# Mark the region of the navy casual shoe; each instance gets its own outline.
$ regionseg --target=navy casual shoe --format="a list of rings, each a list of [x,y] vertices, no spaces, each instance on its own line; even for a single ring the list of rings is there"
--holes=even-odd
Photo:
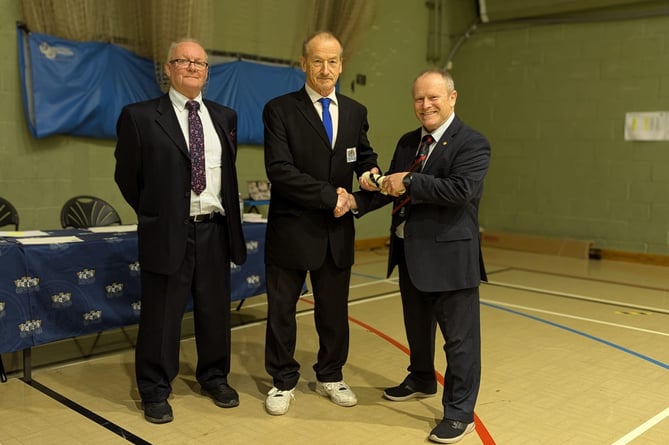
[[[167,400],[165,400],[158,402],[147,402],[143,403],[144,415],[145,419],[151,423],[160,424],[171,422],[173,419],[173,414],[172,409]]]
[[[443,419],[431,432],[429,436],[429,440],[439,443],[444,443],[448,444],[457,442],[463,438],[467,434],[474,430],[475,424],[474,422],[470,423],[466,423],[455,420]]]
[[[227,384],[225,383],[212,387],[202,387],[202,392],[211,397],[216,405],[222,408],[231,408],[239,405],[239,397],[237,392]]]
[[[394,401],[404,401],[416,398],[422,398],[433,397],[436,393],[436,383],[433,387],[418,388],[405,380],[404,382],[397,386],[385,389],[383,395],[386,399]]]

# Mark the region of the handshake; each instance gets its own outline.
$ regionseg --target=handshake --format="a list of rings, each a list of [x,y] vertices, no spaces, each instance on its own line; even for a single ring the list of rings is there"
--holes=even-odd
[[[354,210],[357,208],[357,204],[355,200],[354,195],[347,192],[345,188],[339,187],[336,190],[338,197],[336,206],[333,211],[335,218],[338,218],[344,215],[352,209]]]

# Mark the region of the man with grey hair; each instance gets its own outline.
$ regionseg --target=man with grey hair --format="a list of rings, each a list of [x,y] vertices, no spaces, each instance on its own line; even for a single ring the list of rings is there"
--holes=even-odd
[[[165,423],[173,420],[172,409],[167,400],[172,390],[171,385],[179,370],[180,331],[183,314],[192,293],[197,357],[196,377],[202,391],[208,394],[218,407],[229,408],[239,405],[238,393],[226,382],[230,367],[230,261],[242,265],[247,255],[241,223],[235,162],[237,151],[236,130],[237,118],[236,111],[202,98],[202,90],[208,75],[207,54],[201,45],[192,39],[185,39],[171,45],[164,70],[170,81],[169,93],[158,98],[125,106],[118,120],[115,179],[125,199],[137,214],[139,259],[141,266],[142,303],[136,349],[136,378],[146,420],[153,423]]]
[[[418,75],[413,84],[413,107],[421,126],[399,138],[387,175],[377,179],[384,194],[357,192],[351,204],[359,216],[394,201],[391,226],[388,277],[398,267],[405,329],[410,351],[409,375],[397,386],[385,389],[383,394],[386,399],[398,402],[418,398],[435,396],[437,389],[434,364],[436,325],[444,336],[447,366],[442,401],[444,411],[443,418],[430,433],[429,440],[440,443],[455,443],[474,429],[474,409],[480,386],[481,358],[479,282],[487,280],[480,247],[478,215],[484,180],[489,165],[491,148],[486,138],[459,120],[454,111],[457,95],[451,74],[433,68]]]
[[[316,374],[316,391],[341,407],[357,405],[357,396],[344,381],[342,369],[347,360],[349,344],[348,298],[351,269],[354,259],[354,221],[349,211],[349,194],[352,190],[354,173],[358,178],[368,171],[378,171],[377,158],[368,140],[367,110],[363,105],[337,92],[335,86],[342,69],[342,45],[330,32],[318,32],[306,38],[301,59],[301,66],[306,76],[306,84],[302,89],[276,98],[267,103],[263,113],[266,174],[272,185],[265,249],[268,313],[265,354],[265,366],[274,381],[265,401],[266,411],[273,415],[285,415],[294,397],[294,392],[300,376],[300,365],[294,358],[296,342],[296,305],[309,272],[315,304],[314,319],[319,338],[319,351],[313,368]]]

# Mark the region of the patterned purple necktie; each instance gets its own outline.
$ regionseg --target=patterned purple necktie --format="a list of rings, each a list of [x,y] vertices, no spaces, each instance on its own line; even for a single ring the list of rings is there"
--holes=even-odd
[[[200,105],[197,101],[187,101],[186,106],[189,111],[188,119],[189,135],[189,146],[191,161],[191,187],[194,193],[198,195],[205,189],[206,185],[205,163],[204,154],[204,136],[202,124],[198,112]]]

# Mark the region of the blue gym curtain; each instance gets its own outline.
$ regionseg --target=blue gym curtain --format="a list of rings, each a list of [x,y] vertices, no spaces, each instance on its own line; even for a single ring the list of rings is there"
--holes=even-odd
[[[64,134],[96,138],[115,139],[115,125],[122,106],[163,95],[155,79],[153,63],[115,45],[98,42],[77,42],[37,33],[31,33],[17,25],[19,61],[24,104],[29,127],[33,137],[40,138],[55,134]],[[259,145],[263,143],[262,109],[269,99],[300,88],[304,83],[304,73],[297,68],[244,61],[234,61],[210,66],[209,80],[203,92],[204,97],[235,109],[239,117],[237,133],[239,144]]]

